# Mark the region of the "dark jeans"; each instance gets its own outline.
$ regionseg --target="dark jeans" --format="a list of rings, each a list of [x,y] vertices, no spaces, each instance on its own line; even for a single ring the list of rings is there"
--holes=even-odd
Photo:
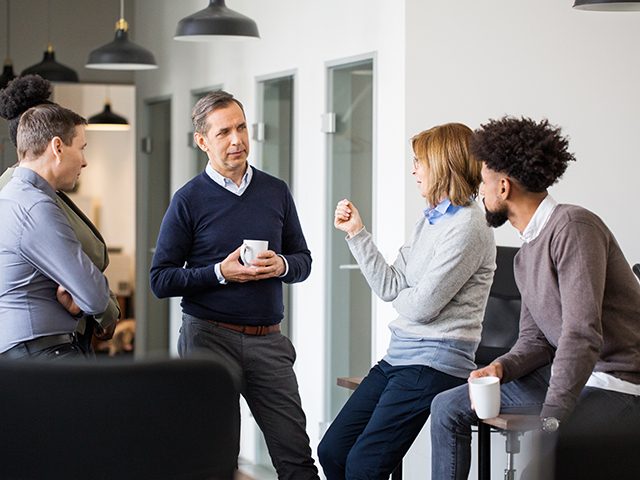
[[[386,479],[405,455],[429,416],[431,401],[438,393],[464,383],[465,379],[454,377],[425,366],[392,366],[383,360],[373,367],[339,413],[324,436],[318,448],[319,459],[328,480],[351,479]]]
[[[437,395],[432,404],[431,434],[432,458],[432,480],[467,479],[469,473],[471,460],[471,426],[477,423],[477,417],[471,408],[467,384]],[[636,418],[640,412],[640,398],[629,395],[593,388],[585,388],[581,394],[576,407],[570,417],[561,423],[559,432],[560,436],[574,432],[579,428],[587,430],[601,429],[629,418],[629,414],[633,412]],[[501,385],[501,413],[521,413],[536,414],[541,410],[548,388],[549,368],[548,365],[520,379]],[[544,434],[540,436],[540,450],[537,456],[537,461],[524,472],[523,478],[537,478],[547,480],[553,479],[553,456],[557,439],[555,435]]]
[[[184,313],[178,344],[178,350],[181,357],[193,355],[211,355],[228,367],[239,390],[245,399],[258,425],[264,434],[268,449],[279,479],[286,480],[318,480],[318,474],[312,456],[306,429],[306,419],[301,404],[296,377],[293,368],[296,356],[295,349],[288,338],[279,333],[262,336],[252,336],[229,330]]]

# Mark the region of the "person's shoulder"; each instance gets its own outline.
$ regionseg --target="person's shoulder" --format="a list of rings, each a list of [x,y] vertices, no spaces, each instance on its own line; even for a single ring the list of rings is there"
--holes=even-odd
[[[565,226],[570,223],[575,222],[586,223],[604,227],[604,223],[598,215],[591,211],[581,206],[569,204],[558,204],[552,215],[555,224],[559,227]]]
[[[178,198],[182,198],[189,197],[195,194],[200,195],[203,188],[204,188],[211,183],[214,183],[206,174],[204,171],[198,174],[192,178],[188,181],[181,187],[175,192],[174,197]]]
[[[252,166],[253,174],[252,183],[254,180],[258,183],[269,186],[288,190],[288,186],[285,181],[268,173],[257,168]]]

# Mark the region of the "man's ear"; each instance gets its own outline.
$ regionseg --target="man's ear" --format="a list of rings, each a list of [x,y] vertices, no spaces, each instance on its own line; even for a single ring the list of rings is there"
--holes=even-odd
[[[60,137],[56,136],[50,141],[50,145],[52,150],[53,155],[57,158],[55,159],[61,160],[62,151],[64,146],[64,143]]]
[[[502,200],[504,200],[508,199],[511,193],[511,189],[513,188],[512,181],[507,177],[502,177],[500,180],[499,194]]]
[[[208,149],[206,144],[206,140],[204,136],[200,133],[195,131],[194,136],[194,140],[196,144],[203,152],[207,152]]]

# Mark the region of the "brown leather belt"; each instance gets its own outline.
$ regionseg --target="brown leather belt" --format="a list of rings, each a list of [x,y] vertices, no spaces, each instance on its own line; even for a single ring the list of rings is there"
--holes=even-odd
[[[213,324],[219,327],[231,330],[242,333],[248,335],[258,336],[262,336],[281,331],[280,324],[271,325],[267,326],[255,326],[241,325],[214,321],[208,320]]]

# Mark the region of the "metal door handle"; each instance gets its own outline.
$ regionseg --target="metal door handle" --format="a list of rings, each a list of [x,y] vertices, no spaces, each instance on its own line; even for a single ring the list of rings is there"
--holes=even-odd
[[[359,270],[360,268],[358,264],[343,264],[338,267],[341,270]]]

